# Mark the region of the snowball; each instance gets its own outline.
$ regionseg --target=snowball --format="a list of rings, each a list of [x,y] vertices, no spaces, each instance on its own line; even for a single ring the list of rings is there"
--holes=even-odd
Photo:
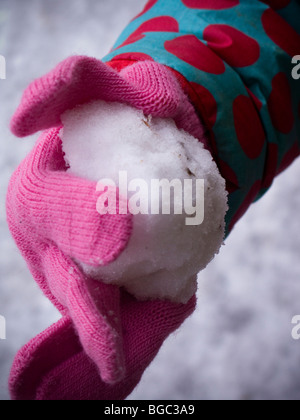
[[[225,215],[227,211],[227,195],[225,184],[211,155],[199,141],[177,127],[172,119],[165,119],[145,117],[142,111],[130,107],[124,104],[95,101],[66,112],[62,117],[63,127],[61,134],[66,161],[72,174],[95,181],[110,179],[119,187],[120,175],[126,174],[128,185],[134,181],[137,188],[127,192],[129,202],[139,195],[138,205],[142,212],[133,216],[133,231],[127,247],[115,261],[105,266],[91,267],[78,262],[87,274],[101,281],[124,287],[138,299],[165,299],[185,303],[190,299],[197,289],[197,274],[204,269],[219,251],[224,239],[225,223]],[[168,203],[169,198],[167,188],[161,195],[151,194],[155,185],[164,179],[182,185],[181,194],[178,186],[176,195],[171,188],[170,203],[170,214],[163,214],[161,205]]]

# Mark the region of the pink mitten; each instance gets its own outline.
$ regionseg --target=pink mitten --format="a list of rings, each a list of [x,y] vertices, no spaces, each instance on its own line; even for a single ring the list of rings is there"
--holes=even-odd
[[[174,118],[178,126],[204,141],[203,130],[192,106],[169,71],[158,64],[149,62],[138,63],[118,74],[98,60],[81,57],[67,59],[45,77],[36,81],[28,88],[12,121],[12,131],[21,137],[45,128],[58,127],[42,134],[34,150],[24,161],[13,176],[9,186],[7,201],[8,222],[13,236],[35,279],[46,295],[62,313],[63,317],[59,322],[27,344],[17,355],[11,372],[10,383],[11,395],[15,399],[121,399],[126,397],[138,383],[144,370],[153,359],[167,336],[177,328],[195,309],[195,297],[186,305],[160,301],[139,302],[121,289],[92,280],[82,273],[72,259],[91,265],[105,265],[115,260],[125,248],[130,238],[132,227],[132,215],[99,215],[95,207],[100,193],[96,191],[96,184],[70,175],[66,171],[59,132],[61,113],[80,104],[97,99],[123,102],[144,110],[145,114]],[[189,118],[182,118],[187,112]]]
[[[58,130],[53,130],[49,133],[43,134],[33,151],[20,166],[12,178],[9,186],[7,200],[7,214],[10,230],[35,279],[45,293],[64,315],[71,316],[76,326],[80,338],[88,353],[96,363],[103,377],[112,383],[122,367],[122,343],[121,334],[115,334],[115,321],[105,318],[106,310],[114,310],[118,303],[119,291],[112,287],[106,291],[104,285],[102,293],[105,307],[98,310],[88,292],[87,284],[77,272],[72,257],[93,265],[104,264],[114,260],[124,249],[130,237],[132,222],[130,215],[99,215],[96,210],[97,193],[96,184],[73,177],[66,173]],[[53,270],[55,259],[62,253],[69,257],[65,264],[65,271],[60,273]],[[107,352],[108,342],[115,351]],[[100,354],[97,345],[102,348]],[[96,344],[92,345],[93,339]]]
[[[110,399],[117,400],[126,398],[139,382],[144,371],[156,355],[166,337],[180,326],[184,319],[192,313],[195,307],[196,301],[194,296],[187,305],[159,301],[145,302],[138,302],[123,290],[119,297],[115,294],[115,303],[119,304],[120,312],[113,311],[113,304],[110,308],[107,299],[109,286],[105,286],[89,279],[83,279],[82,275],[75,269],[74,283],[78,282],[73,289],[80,289],[80,280],[86,280],[89,284],[89,290],[100,311],[106,308],[100,308],[101,303],[107,305],[106,315],[109,320],[118,317],[121,321],[124,351],[124,365],[126,370],[123,379],[113,385],[102,380],[97,369],[81,344],[76,331],[76,327],[69,316],[65,316],[22,348],[17,355],[10,376],[10,387],[12,398],[26,400],[91,400]],[[57,279],[63,279],[68,276],[67,271],[69,263],[63,254],[54,249],[49,251],[48,269],[49,273],[54,272]],[[95,340],[91,344],[97,347],[99,360],[101,353],[101,339],[98,346]],[[107,344],[106,352],[115,350]],[[89,325],[85,323],[88,330]]]
[[[107,65],[96,59],[82,56],[75,56],[65,60],[52,71],[45,76],[33,82],[27,89],[24,94],[20,105],[11,121],[11,130],[16,136],[23,137],[44,129],[61,126],[61,115],[67,110],[71,109],[80,104],[99,99],[112,102],[121,102],[142,110],[147,115],[174,119],[178,127],[183,129],[206,144],[203,128],[193,106],[185,95],[176,79],[166,67],[155,62],[148,61],[138,62],[122,70],[119,74]]]

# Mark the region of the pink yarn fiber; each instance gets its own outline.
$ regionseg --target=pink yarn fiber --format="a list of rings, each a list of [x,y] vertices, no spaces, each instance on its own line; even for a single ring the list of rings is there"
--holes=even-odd
[[[146,115],[173,118],[179,127],[184,129],[205,143],[204,131],[193,107],[170,71],[163,66],[152,62],[140,62],[122,70],[120,74],[98,60],[84,57],[72,57],[59,64],[52,72],[31,84],[24,94],[20,105],[11,122],[11,129],[17,136],[25,136],[40,130],[51,129],[42,133],[34,149],[21,164],[10,181],[7,197],[7,219],[12,234],[35,279],[45,294],[62,313],[61,320],[33,339],[17,353],[11,372],[10,379],[10,390],[13,399],[45,400],[50,399],[124,399],[138,383],[143,372],[156,355],[166,337],[177,328],[195,310],[196,298],[192,298],[188,304],[184,305],[163,301],[139,302],[123,290],[111,285],[106,285],[88,278],[74,263],[74,259],[90,265],[105,265],[115,260],[126,247],[132,232],[132,215],[99,215],[95,207],[100,194],[96,189],[96,184],[67,174],[59,134],[62,113],[80,104],[98,99],[123,102],[143,110]]]

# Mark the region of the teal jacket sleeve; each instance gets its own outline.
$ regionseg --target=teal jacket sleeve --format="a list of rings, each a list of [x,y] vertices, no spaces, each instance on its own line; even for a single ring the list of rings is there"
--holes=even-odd
[[[109,61],[124,58],[139,60],[154,60],[179,72],[188,82],[197,95],[194,105],[207,129],[212,151],[221,173],[227,181],[229,193],[229,211],[227,215],[227,234],[254,201],[258,200],[270,187],[274,178],[300,154],[300,80],[295,77],[293,58],[300,54],[300,5],[298,0],[150,0],[142,11],[125,29],[104,61]]]

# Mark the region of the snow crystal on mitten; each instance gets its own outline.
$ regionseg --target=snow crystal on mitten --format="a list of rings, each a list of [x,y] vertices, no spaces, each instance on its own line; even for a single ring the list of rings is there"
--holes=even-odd
[[[133,231],[128,246],[116,260],[108,265],[90,266],[77,262],[87,274],[104,282],[124,287],[138,299],[167,299],[177,302],[186,303],[197,290],[197,274],[203,270],[219,251],[224,239],[225,225],[225,216],[228,209],[225,184],[211,155],[198,140],[177,127],[172,119],[146,117],[143,112],[124,104],[95,101],[66,112],[62,115],[63,128],[61,134],[66,161],[72,174],[95,181],[99,181],[99,186],[112,184],[119,188],[118,192],[128,202],[128,210],[133,213]],[[102,210],[113,211],[113,206],[107,202],[102,204]]]

